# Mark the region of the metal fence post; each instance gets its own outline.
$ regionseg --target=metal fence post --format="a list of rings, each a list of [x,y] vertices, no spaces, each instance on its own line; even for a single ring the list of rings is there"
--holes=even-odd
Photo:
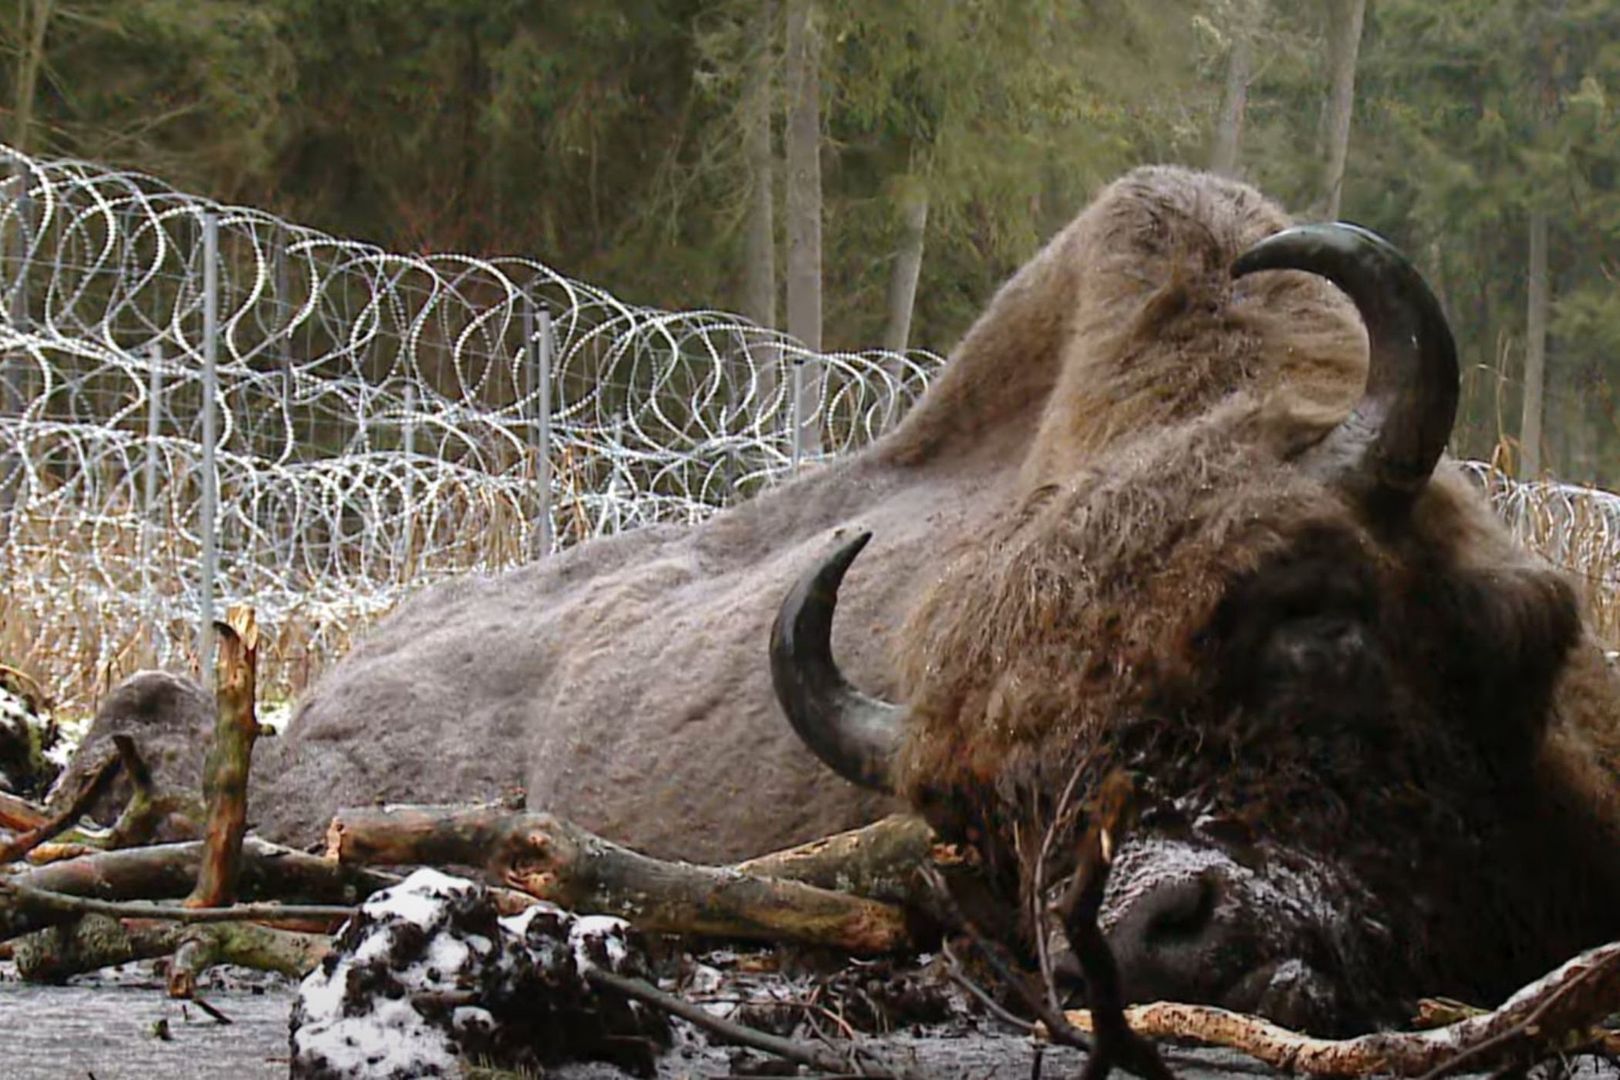
[[[796,477],[799,473],[803,448],[803,384],[805,361],[802,353],[793,356],[791,424],[791,459],[792,475]]]
[[[26,332],[28,328],[28,283],[29,251],[32,239],[31,201],[27,192],[28,176],[26,167],[14,162],[12,174],[19,189],[15,197],[15,256],[10,269],[13,275],[10,283],[7,315],[14,332]],[[32,379],[21,349],[7,349],[0,359],[0,416],[22,419],[27,415],[33,393]],[[0,513],[9,530],[10,513],[19,498],[24,466],[21,455],[9,453],[0,458]]]
[[[214,685],[214,595],[218,556],[216,545],[217,497],[215,400],[217,385],[218,253],[218,219],[215,210],[204,210],[204,290],[202,444],[202,479],[200,532],[202,545],[199,649],[198,656],[201,681],[211,689]]]
[[[160,426],[162,386],[162,346],[154,341],[149,347],[148,408],[145,457],[143,464],[143,495],[141,519],[140,550],[143,602],[154,661],[159,653],[160,634],[157,628],[157,605],[151,582],[151,551],[155,526],[158,441]]]
[[[543,302],[537,304],[531,295],[525,290],[522,307],[523,331],[531,385],[535,391],[535,422],[531,429],[531,444],[536,456],[538,519],[534,533],[532,558],[538,559],[550,554],[553,540],[552,519],[552,470],[550,458],[551,436],[551,387],[553,350],[551,313]]]

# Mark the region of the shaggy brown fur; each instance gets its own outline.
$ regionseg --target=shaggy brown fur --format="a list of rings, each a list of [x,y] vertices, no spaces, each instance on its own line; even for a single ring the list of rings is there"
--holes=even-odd
[[[1061,370],[1001,524],[965,545],[912,613],[895,651],[911,714],[896,774],[901,792],[948,833],[977,838],[1009,888],[1029,887],[1034,853],[1056,794],[1076,768],[1095,778],[1122,764],[1141,775],[1155,834],[1193,837],[1197,822],[1223,821],[1247,839],[1214,845],[1319,878],[1344,911],[1309,928],[1341,994],[1333,1024],[1386,1017],[1402,994],[1448,992],[1487,1002],[1570,952],[1620,932],[1615,835],[1618,698],[1593,645],[1582,640],[1574,594],[1562,577],[1514,547],[1483,501],[1445,461],[1407,519],[1379,523],[1288,461],[1342,418],[1364,381],[1366,340],[1351,304],[1323,281],[1294,272],[1230,280],[1232,258],[1287,220],[1248,188],[1175,170],[1150,168],[1118,181],[1012,284],[984,318],[993,324],[1010,305],[1062,311]],[[1344,924],[1380,926],[1377,940]]]

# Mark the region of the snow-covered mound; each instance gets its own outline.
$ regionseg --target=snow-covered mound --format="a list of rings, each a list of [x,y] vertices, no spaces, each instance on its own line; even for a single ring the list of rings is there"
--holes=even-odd
[[[332,954],[303,981],[291,1018],[292,1078],[409,1078],[460,1075],[460,1061],[534,1069],[568,1060],[605,1060],[643,1075],[651,1075],[654,1057],[670,1040],[664,1016],[590,986],[583,973],[594,967],[625,975],[645,975],[645,961],[633,931],[622,919],[580,916],[541,902],[516,916],[500,918],[484,886],[423,868],[398,885],[372,896],[337,936]]]

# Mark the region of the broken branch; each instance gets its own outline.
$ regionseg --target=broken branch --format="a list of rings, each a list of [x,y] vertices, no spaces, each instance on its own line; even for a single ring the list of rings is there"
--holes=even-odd
[[[335,816],[328,831],[328,857],[343,863],[483,865],[496,880],[572,910],[619,915],[650,933],[679,933],[770,941],[790,940],[866,954],[894,951],[911,944],[905,913],[893,905],[786,880],[764,878],[739,871],[658,860],[626,849],[551,814],[512,812],[498,807],[407,807],[345,809]]]
[[[298,979],[314,968],[330,949],[330,938],[323,934],[295,932],[242,921],[193,926],[172,921],[114,918],[96,914],[23,937],[12,943],[19,976],[32,982],[60,982],[76,975],[130,962],[172,955],[189,940],[206,940],[211,963],[230,963],[259,970],[276,971]]]
[[[66,809],[0,846],[0,864],[12,862],[22,858],[32,849],[62,832],[79,819],[86,809],[113,782],[121,767],[121,758],[116,754],[108,756],[84,782]]]
[[[1127,1008],[1124,1016],[1135,1032],[1149,1037],[1185,1039],[1238,1050],[1279,1069],[1332,1077],[1358,1077],[1381,1072],[1414,1078],[1464,1065],[1476,1069],[1533,1061],[1590,1043],[1593,1029],[1610,1013],[1620,989],[1620,945],[1618,941],[1589,950],[1513,995],[1501,1008],[1436,1029],[1411,1032],[1377,1032],[1342,1040],[1319,1039],[1293,1032],[1261,1019],[1207,1006],[1161,1003]],[[1094,1018],[1085,1010],[1067,1012],[1067,1020],[1083,1030],[1090,1030]]]
[[[206,851],[193,892],[185,902],[192,907],[219,907],[233,901],[239,856],[246,829],[248,777],[253,746],[261,730],[255,715],[257,630],[252,607],[234,605],[227,616],[227,621],[214,624],[220,638],[217,689],[218,718],[204,770],[204,797],[209,810],[205,834]]]

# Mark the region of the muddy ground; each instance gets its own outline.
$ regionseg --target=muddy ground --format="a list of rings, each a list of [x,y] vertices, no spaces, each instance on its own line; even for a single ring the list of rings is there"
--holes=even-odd
[[[203,997],[233,1022],[223,1026],[196,1005],[168,1000],[151,964],[140,964],[55,987],[20,983],[8,966],[0,965],[0,1013],[7,1033],[0,1054],[0,1075],[10,1080],[60,1080],[92,1077],[96,1080],[266,1080],[287,1077],[288,1019],[297,986],[290,980],[226,967],[206,976]],[[857,1035],[861,1047],[920,1075],[948,1080],[1076,1077],[1085,1061],[1077,1051],[1036,1045],[969,1007],[959,994],[951,993],[946,1012],[930,1020],[890,1026],[890,1030]],[[813,998],[818,1025],[835,1030],[840,1022],[870,1026],[859,1014],[865,991],[888,983],[887,973],[856,970],[842,984],[774,971],[740,971],[733,956],[721,956],[718,963],[689,964],[679,977],[683,995],[735,1015],[752,1025],[793,1031],[794,1037],[809,1042],[816,1034],[802,1018]],[[659,1080],[732,1076],[818,1075],[757,1052],[717,1044],[679,1020],[674,1047],[659,1059]],[[1183,1080],[1251,1080],[1278,1074],[1246,1056],[1223,1050],[1164,1047],[1165,1062]],[[607,1065],[581,1063],[547,1072],[560,1080],[623,1080],[627,1075]],[[1584,1057],[1570,1062],[1580,1080],[1620,1080],[1620,1069]],[[930,1010],[919,998],[909,1004]]]

